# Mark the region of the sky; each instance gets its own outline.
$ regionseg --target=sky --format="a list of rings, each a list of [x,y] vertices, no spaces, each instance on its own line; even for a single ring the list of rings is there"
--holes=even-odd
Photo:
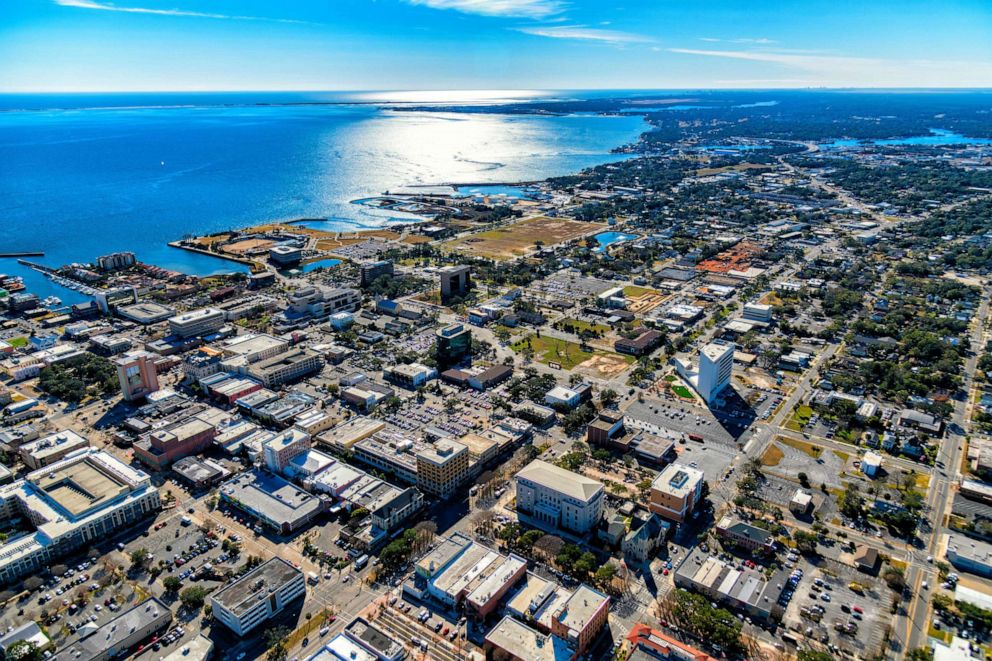
[[[307,90],[522,90],[864,87],[992,87],[992,0],[403,0],[0,0],[0,92]]]

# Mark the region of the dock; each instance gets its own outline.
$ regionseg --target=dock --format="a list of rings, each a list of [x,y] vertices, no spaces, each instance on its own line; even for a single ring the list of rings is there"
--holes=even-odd
[[[43,251],[26,251],[24,252],[0,252],[0,258],[13,258],[34,257],[38,257],[46,255]]]

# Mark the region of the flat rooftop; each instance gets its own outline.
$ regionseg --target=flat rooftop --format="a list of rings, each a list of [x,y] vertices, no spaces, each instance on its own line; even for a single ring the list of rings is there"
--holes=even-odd
[[[598,610],[608,604],[609,598],[583,583],[575,591],[569,599],[563,604],[562,609],[556,616],[560,622],[571,630],[582,631]]]
[[[172,614],[168,606],[154,598],[150,598],[122,612],[102,626],[92,634],[64,648],[56,655],[50,658],[54,661],[86,661],[102,657],[108,650],[121,644],[135,632],[145,630],[149,633],[163,627],[172,620]]]
[[[38,471],[31,481],[55,503],[73,516],[77,517],[94,508],[111,501],[130,490],[130,484],[88,457],[80,461],[54,468],[51,472]]]
[[[382,658],[397,658],[402,651],[403,645],[372,624],[361,618],[355,618],[345,629],[347,635],[354,639],[359,640],[367,646],[377,651]]]
[[[556,658],[554,650],[552,637],[544,635],[507,615],[485,636],[486,641],[501,649],[511,651],[516,657],[536,661],[552,660]]]
[[[248,334],[233,338],[226,343],[223,348],[225,354],[236,356],[245,356],[262,352],[284,346],[288,346],[288,341],[268,334]]]
[[[516,474],[518,479],[522,478],[558,492],[566,496],[582,501],[588,501],[604,489],[602,483],[541,460],[534,460]]]
[[[237,616],[250,609],[257,602],[268,597],[272,593],[277,591],[302,574],[300,570],[295,568],[283,559],[276,557],[263,563],[234,582],[228,585],[212,595],[212,599]]]
[[[685,465],[674,463],[666,467],[653,481],[652,488],[682,499],[694,490],[699,481],[704,480],[704,474],[701,470]]]
[[[221,493],[235,501],[244,508],[261,515],[273,522],[290,523],[316,513],[322,507],[319,499],[305,492],[278,476],[258,470],[243,473],[223,484],[221,488]]]

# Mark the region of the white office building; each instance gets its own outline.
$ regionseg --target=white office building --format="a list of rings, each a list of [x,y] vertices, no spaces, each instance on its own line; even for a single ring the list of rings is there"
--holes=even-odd
[[[225,324],[225,316],[223,311],[213,308],[204,308],[197,310],[189,311],[173,317],[168,320],[171,333],[180,337],[185,338],[210,334],[220,329]]]
[[[711,404],[730,383],[733,369],[735,347],[734,343],[709,343],[700,350],[698,368],[694,369],[690,363],[677,360],[675,362],[679,372],[708,404]]]
[[[602,517],[605,499],[605,490],[602,483],[540,460],[534,460],[516,475],[517,512],[521,521],[550,532],[564,531],[577,535],[584,535],[594,528]]]
[[[257,567],[239,579],[211,595],[212,615],[239,636],[243,636],[280,612],[290,603],[306,594],[306,585],[303,572],[282,559],[275,557]]]

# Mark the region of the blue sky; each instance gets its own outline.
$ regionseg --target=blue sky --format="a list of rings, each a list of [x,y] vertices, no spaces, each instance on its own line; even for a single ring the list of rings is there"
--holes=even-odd
[[[0,0],[0,91],[520,89],[806,87],[947,87],[992,86],[992,0],[446,0]]]

